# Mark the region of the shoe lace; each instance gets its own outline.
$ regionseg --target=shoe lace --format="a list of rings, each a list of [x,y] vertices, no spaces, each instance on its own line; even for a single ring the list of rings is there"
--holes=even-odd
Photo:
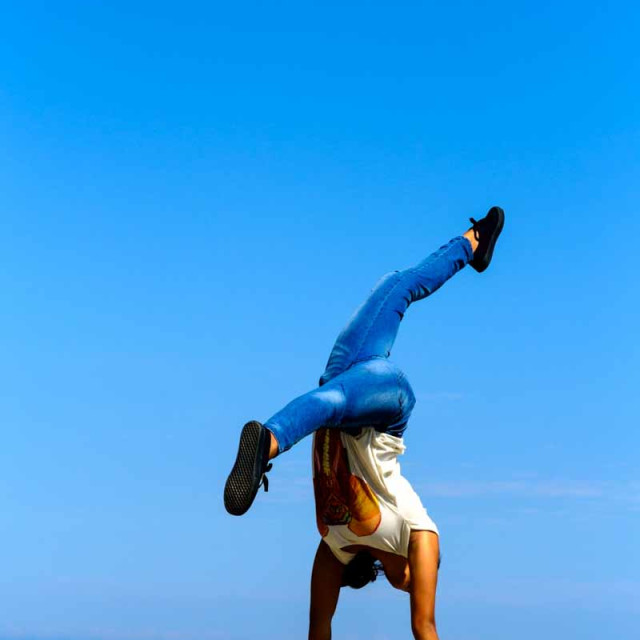
[[[473,226],[472,227],[476,241],[480,241],[480,236],[479,234],[480,230],[479,223],[475,218],[471,217],[469,219]]]
[[[269,480],[267,476],[266,475],[267,472],[271,471],[272,467],[272,463],[269,463],[265,469],[262,476],[260,484],[259,483],[258,488],[264,486],[265,493],[266,492],[268,492],[269,488]]]

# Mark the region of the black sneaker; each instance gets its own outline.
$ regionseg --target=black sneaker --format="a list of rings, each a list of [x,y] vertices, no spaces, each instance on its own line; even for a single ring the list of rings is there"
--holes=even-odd
[[[265,491],[268,491],[268,480],[265,474],[273,467],[268,461],[270,445],[270,432],[258,421],[249,421],[242,429],[237,457],[234,466],[227,479],[224,492],[224,502],[226,510],[233,515],[242,515],[249,509],[254,500],[260,486],[264,485]]]
[[[496,242],[504,226],[504,211],[499,207],[495,206],[490,209],[485,217],[478,221],[473,218],[469,218],[473,225],[472,229],[479,244],[472,259],[469,264],[478,272],[484,271],[490,264]]]

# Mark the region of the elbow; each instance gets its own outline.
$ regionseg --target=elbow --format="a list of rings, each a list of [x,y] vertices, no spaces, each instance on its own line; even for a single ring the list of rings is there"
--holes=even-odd
[[[438,638],[435,621],[433,618],[426,616],[412,616],[412,630],[415,640],[438,640]]]

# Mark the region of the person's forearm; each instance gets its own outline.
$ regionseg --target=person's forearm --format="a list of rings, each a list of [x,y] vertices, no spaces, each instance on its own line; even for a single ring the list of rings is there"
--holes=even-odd
[[[435,625],[431,623],[424,623],[419,625],[412,625],[412,629],[415,640],[439,640]]]
[[[325,623],[320,623],[311,621],[308,638],[310,640],[331,640],[331,625],[330,621]]]
[[[331,640],[331,623],[338,602],[344,568],[323,540],[321,541],[317,550],[312,572],[311,587],[311,595],[309,615],[309,640]]]

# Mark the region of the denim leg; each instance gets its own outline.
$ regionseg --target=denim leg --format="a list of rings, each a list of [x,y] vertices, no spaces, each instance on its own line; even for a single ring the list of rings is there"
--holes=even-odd
[[[295,399],[266,422],[264,426],[274,434],[278,442],[280,452],[286,451],[304,437],[321,428],[357,429],[366,425],[401,437],[415,403],[415,397],[407,380],[400,370],[386,359],[374,358],[356,364],[327,383]]]
[[[376,285],[367,299],[356,311],[338,337],[329,358],[325,371],[319,381],[322,386],[345,371],[356,362],[377,357],[385,358],[389,356],[403,316],[411,303],[424,298],[436,291],[450,278],[467,264],[473,255],[470,242],[465,237],[459,236],[440,248],[416,266],[402,271],[395,271],[384,276]]]

